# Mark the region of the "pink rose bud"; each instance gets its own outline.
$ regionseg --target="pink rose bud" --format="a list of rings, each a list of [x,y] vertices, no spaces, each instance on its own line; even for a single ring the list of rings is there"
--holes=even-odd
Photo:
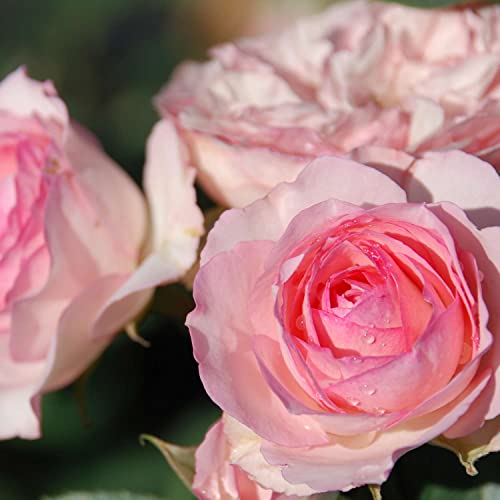
[[[360,147],[375,146],[409,152],[454,148],[477,154],[500,168],[500,37],[500,6],[492,6],[455,10],[420,10],[393,4],[359,0],[335,5],[318,15],[301,20],[281,33],[244,39],[214,47],[207,63],[183,63],[155,101],[162,116],[173,120],[190,153],[190,163],[197,168],[199,180],[206,191],[221,205],[241,207],[264,195],[279,182],[292,181],[312,158],[328,154],[348,156]]]
[[[239,467],[262,487],[288,495],[306,495],[333,490],[347,490],[363,484],[382,484],[400,455],[441,435],[451,439],[474,435],[476,446],[493,451],[498,449],[500,398],[500,227],[500,180],[492,165],[463,152],[425,153],[405,174],[404,190],[379,171],[347,159],[325,157],[312,161],[293,183],[278,184],[268,195],[245,208],[225,211],[209,234],[194,287],[196,308],[187,318],[202,381],[209,395],[226,413],[224,432],[230,451],[230,464]]]
[[[118,331],[137,316],[151,298],[154,286],[178,278],[194,261],[201,218],[194,204],[181,215],[175,212],[195,200],[189,181],[175,175],[175,143],[170,142],[170,161],[167,169],[151,157],[159,138],[164,145],[174,133],[165,126],[157,128],[150,139],[145,181],[152,217],[150,223],[145,201],[136,185],[102,150],[95,139],[79,126],[70,123],[66,108],[50,82],[42,83],[29,79],[23,69],[19,69],[0,82],[0,360],[0,439],[15,437],[35,438],[40,436],[40,395],[72,382],[103,351]],[[165,201],[160,196],[167,179],[176,195]]]

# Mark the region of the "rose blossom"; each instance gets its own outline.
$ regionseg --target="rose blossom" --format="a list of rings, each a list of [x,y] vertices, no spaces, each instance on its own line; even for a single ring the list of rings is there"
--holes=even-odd
[[[0,439],[15,437],[35,438],[40,436],[40,395],[72,382],[102,351],[116,332],[137,316],[151,298],[154,285],[178,278],[191,264],[195,256],[201,216],[195,206],[191,178],[185,178],[180,157],[181,151],[172,129],[162,124],[156,127],[149,141],[144,184],[149,198],[150,222],[145,201],[137,187],[117,165],[104,154],[97,142],[89,133],[70,122],[66,108],[50,82],[41,83],[28,78],[21,68],[0,81]],[[165,166],[160,158],[170,159]]]
[[[500,6],[490,6],[474,9],[422,10],[386,3],[356,1],[336,5],[316,16],[299,21],[289,29],[278,34],[244,39],[213,48],[209,63],[183,63],[157,98],[156,103],[163,117],[174,121],[180,135],[190,151],[190,162],[196,166],[203,188],[219,203],[228,206],[242,206],[264,195],[279,182],[293,180],[311,158],[327,154],[347,155],[361,147],[377,146],[409,152],[453,148],[480,155],[500,168],[498,149],[500,142],[500,78]]]
[[[226,413],[224,432],[232,451],[229,461],[244,470],[263,487],[287,494],[305,495],[332,490],[346,490],[364,484],[380,484],[386,479],[398,456],[443,434],[448,439],[465,437],[478,446],[485,445],[489,451],[498,449],[500,398],[499,390],[500,230],[498,226],[500,179],[488,163],[458,151],[444,153],[428,153],[415,161],[405,176],[404,190],[378,170],[339,157],[325,157],[312,161],[293,183],[279,184],[269,195],[242,209],[226,210],[209,234],[194,287],[196,307],[187,319],[203,383],[209,395]]]

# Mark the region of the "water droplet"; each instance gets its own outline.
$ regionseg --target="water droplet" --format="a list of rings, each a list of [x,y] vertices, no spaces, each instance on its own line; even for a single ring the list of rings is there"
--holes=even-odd
[[[342,223],[340,227],[344,230],[350,231],[350,230],[359,223],[358,219],[350,219],[352,220],[348,220]]]
[[[371,334],[370,334],[366,331],[362,334],[362,338],[363,342],[369,345],[373,344],[376,340],[375,336]]]
[[[482,271],[478,270],[478,277],[480,282],[483,282],[484,278],[484,273]]]
[[[376,248],[380,248],[380,244],[378,243],[373,243],[373,247]]]
[[[368,384],[363,384],[361,387],[361,391],[365,394],[370,396],[375,394],[376,393],[376,389],[367,385]]]
[[[297,317],[296,322],[296,327],[300,330],[305,330],[305,320],[303,315],[301,315]]]
[[[374,412],[379,415],[383,415],[388,412],[387,411],[386,409],[380,407],[374,408]]]
[[[356,407],[360,405],[360,401],[354,398],[348,397],[347,396],[347,400],[351,405]]]
[[[363,360],[360,358],[356,356],[353,356],[352,358],[352,362],[356,364],[358,364],[362,363]]]
[[[308,431],[312,429],[311,428],[310,426],[306,424],[305,426],[304,424],[304,429]]]
[[[384,342],[382,342],[381,345],[382,347],[386,347],[386,343]]]

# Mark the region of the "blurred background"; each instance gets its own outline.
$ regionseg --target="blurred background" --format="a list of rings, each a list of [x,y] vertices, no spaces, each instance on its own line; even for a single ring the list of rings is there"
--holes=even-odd
[[[299,15],[321,9],[329,0],[52,0],[44,2],[21,0],[1,0],[0,31],[0,79],[23,63],[35,79],[52,79],[74,118],[94,132],[110,155],[140,183],[145,140],[157,117],[151,101],[177,64],[186,58],[203,59],[209,46],[238,36],[264,32],[283,25]],[[0,500],[27,500],[51,497],[74,491],[128,491],[152,495],[161,499],[180,500],[193,498],[173,473],[158,451],[150,445],[140,447],[139,434],[149,433],[171,442],[186,445],[198,444],[220,413],[203,391],[192,354],[189,336],[183,325],[185,313],[192,308],[192,297],[178,284],[158,291],[152,312],[140,326],[140,334],[152,342],[152,348],[146,349],[121,335],[83,379],[61,391],[45,396],[43,403],[43,438],[37,441],[12,440],[0,443]],[[479,461],[480,476],[469,478],[451,452],[427,446],[408,454],[400,460],[383,490],[384,498],[404,499],[477,498],[486,491],[482,485],[500,480],[498,457],[490,456]],[[345,496],[358,499],[371,498],[367,489],[358,489]]]

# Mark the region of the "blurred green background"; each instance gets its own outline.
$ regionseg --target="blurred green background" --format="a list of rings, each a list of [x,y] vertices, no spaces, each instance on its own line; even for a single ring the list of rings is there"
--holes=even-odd
[[[176,315],[161,315],[158,306],[141,326],[141,334],[152,342],[152,348],[146,350],[121,334],[88,376],[85,385],[81,382],[43,398],[43,438],[33,442],[17,440],[0,443],[0,500],[32,500],[44,495],[55,496],[70,491],[125,491],[154,494],[161,498],[180,500],[192,498],[158,452],[150,445],[140,447],[138,437],[142,433],[149,433],[178,444],[197,444],[219,413],[203,391],[192,355],[189,337],[183,325],[183,314],[192,306],[190,297],[179,285],[160,290],[158,304],[169,300]],[[253,18],[257,4],[251,1],[219,0],[53,0],[45,1],[1,0],[0,29],[0,78],[22,64],[26,64],[31,75],[38,79],[52,79],[69,108],[72,116],[97,134],[109,154],[140,183],[145,140],[157,117],[150,100],[165,82],[175,65],[186,58],[202,58],[207,47],[215,42],[260,29]],[[480,476],[468,478],[455,457],[447,451],[427,446],[410,453],[401,459],[383,490],[384,498],[421,499],[459,498],[459,493],[466,493],[469,499],[480,498],[479,485],[499,481],[499,457],[490,456],[479,462]],[[265,0],[260,5],[274,5],[293,16],[296,11],[316,8],[326,1]],[[352,498],[371,498],[365,488],[345,495]]]

